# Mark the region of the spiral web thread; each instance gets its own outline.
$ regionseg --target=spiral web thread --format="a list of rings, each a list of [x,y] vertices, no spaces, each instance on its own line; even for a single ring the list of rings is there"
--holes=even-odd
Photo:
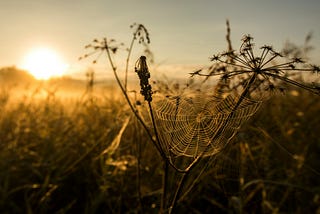
[[[154,100],[155,119],[161,143],[162,149],[168,154],[173,154],[179,156],[196,157],[203,156],[210,156],[219,152],[232,138],[236,133],[240,126],[252,116],[258,109],[260,105],[260,101],[251,100],[246,98],[237,106],[239,96],[229,94],[226,98],[214,96],[200,91],[196,91],[191,94],[171,97],[164,97]]]

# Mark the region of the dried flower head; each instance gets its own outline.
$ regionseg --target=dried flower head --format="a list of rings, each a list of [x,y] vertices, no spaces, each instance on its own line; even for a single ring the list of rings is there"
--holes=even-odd
[[[152,52],[149,47],[150,42],[150,38],[149,33],[147,29],[144,25],[136,23],[135,23],[130,26],[133,30],[133,39],[131,45],[133,45],[134,41],[138,40],[138,43],[144,46],[144,55],[148,57],[149,61],[149,62],[153,63],[154,59],[153,53]],[[131,48],[127,49],[130,50],[130,49]]]
[[[114,54],[116,54],[118,50],[122,48],[124,45],[124,43],[119,43],[114,39],[107,40],[107,38],[100,39],[102,40],[95,39],[89,44],[85,46],[85,49],[91,49],[92,51],[78,58],[81,60],[88,57],[98,53],[97,57],[92,61],[92,63],[96,64],[98,60],[103,53],[108,50],[109,51]]]
[[[317,94],[320,94],[320,90],[312,85],[306,85],[290,78],[295,71],[304,72],[314,72],[319,73],[319,66],[315,65],[309,65],[300,58],[296,57],[291,59],[287,59],[283,55],[276,51],[270,46],[266,45],[261,47],[261,54],[255,54],[254,49],[253,38],[249,35],[245,35],[242,39],[242,43],[238,52],[234,51],[228,51],[211,57],[211,61],[215,62],[215,66],[211,66],[208,70],[208,74],[198,72],[196,73],[192,73],[192,75],[197,75],[209,77],[214,76],[219,76],[224,79],[236,78],[238,84],[234,86],[245,86],[251,77],[255,74],[255,85],[254,89],[259,89],[263,85],[266,90],[274,91],[276,89],[282,92],[285,89],[277,82],[284,82],[310,91]]]
[[[149,83],[150,73],[146,62],[146,58],[145,56],[141,56],[137,62],[136,61],[135,72],[137,73],[140,80],[140,85],[141,89],[140,93],[143,95],[145,100],[149,102],[153,101],[152,100],[152,88],[150,84]]]
[[[148,31],[144,25],[135,23],[131,25],[130,28],[135,29],[133,34],[134,38],[134,39],[138,39],[139,43],[145,43],[149,44],[150,42],[149,32]]]

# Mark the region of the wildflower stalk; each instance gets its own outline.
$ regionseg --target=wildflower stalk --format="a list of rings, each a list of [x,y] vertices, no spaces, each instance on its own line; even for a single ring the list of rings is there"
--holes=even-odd
[[[130,44],[128,51],[128,53],[126,61],[125,75],[124,86],[125,91],[127,92],[127,83],[128,73],[130,58],[134,43],[135,39],[135,37],[133,37]]]
[[[202,156],[205,152],[205,150],[203,153],[199,155],[197,159],[191,164],[189,166],[182,174],[175,192],[173,199],[169,208],[168,213],[170,214],[175,211],[174,210],[176,206],[176,203],[183,197],[185,197],[188,192],[190,192],[196,183],[197,182],[193,182],[191,185],[181,197],[181,195],[186,181],[191,172],[191,171],[197,164]],[[251,86],[253,85],[256,79],[258,74],[254,73],[249,80],[245,88],[241,94],[237,102],[234,106],[231,112],[228,116],[224,123],[225,124],[222,124],[217,132],[211,141],[212,142],[218,137],[222,134],[228,122],[234,115],[234,114],[238,108],[244,100],[249,94]],[[209,160],[203,168],[207,168],[211,162],[212,158],[211,156]],[[204,171],[203,169],[196,178],[195,180],[199,180],[200,177]]]
[[[147,126],[134,107],[128,96],[127,85],[127,77],[130,57],[132,52],[135,40],[138,40],[138,42],[143,44],[146,48],[145,52],[152,53],[148,49],[147,44],[151,43],[150,42],[149,34],[146,28],[141,24],[135,23],[129,27],[134,28],[132,27],[137,26],[133,34],[133,38],[129,47],[128,52],[126,63],[125,78],[124,85],[121,81],[118,75],[116,67],[113,62],[110,50],[114,55],[123,43],[119,45],[115,45],[115,41],[113,38],[109,41],[105,38],[101,41],[94,39],[92,44],[85,45],[85,48],[90,48],[94,50],[79,58],[79,60],[86,58],[98,52],[99,53],[97,57],[92,63],[97,63],[97,61],[103,53],[106,50],[108,60],[110,64],[117,83],[119,85],[120,89],[126,100],[131,110],[135,116],[142,125],[145,130],[151,141],[154,141],[150,132]]]
[[[182,189],[182,187],[183,187],[188,175],[189,175],[190,170],[187,172],[182,174],[182,175],[178,184],[177,188],[175,192],[174,197],[170,206],[168,212],[170,214],[173,212],[176,205],[176,203],[181,193]]]
[[[175,166],[170,156],[167,156],[163,150],[155,118],[152,105],[152,89],[148,79],[150,78],[150,73],[148,69],[148,67],[146,63],[146,57],[142,55],[136,63],[135,69],[137,74],[138,74],[140,80],[141,92],[140,92],[144,97],[145,101],[147,101],[148,105],[149,113],[151,118],[152,126],[156,138],[157,139],[152,141],[159,152],[163,159],[163,160],[168,161],[168,164],[174,168],[177,172],[184,173],[188,172],[196,162],[200,159],[201,155],[194,159],[194,160],[189,166],[184,169],[180,169]]]
[[[238,100],[230,114],[228,116],[224,123],[225,124],[222,124],[217,132],[214,136],[211,142],[214,142],[215,139],[220,136],[220,135],[224,130],[229,120],[233,117],[236,110],[237,110],[240,105],[248,95],[250,91],[250,87],[253,85],[255,80],[256,80],[257,74],[258,73],[254,73],[247,84],[244,90],[241,94]],[[181,198],[180,196],[186,180],[191,171],[196,164],[192,165],[187,172],[183,173],[176,190],[173,200],[169,209],[169,214],[172,213],[176,205],[177,201]],[[193,188],[194,183],[185,191],[188,192]],[[202,171],[197,177],[195,180],[198,180],[204,171]],[[205,168],[212,162],[210,161],[209,160],[204,168]],[[202,157],[202,155],[199,156]]]
[[[177,203],[182,201],[190,192],[199,181],[204,172],[205,172],[212,163],[214,159],[215,156],[210,156],[208,159],[208,160],[205,165],[204,165],[199,173],[190,185],[184,192],[183,195],[181,195],[177,201]]]
[[[135,132],[139,134],[135,135],[134,135],[136,139],[135,140],[136,144],[137,160],[137,184],[138,202],[138,206],[139,212],[143,213],[142,199],[141,190],[141,146],[139,142],[141,142],[141,133],[139,130],[138,126],[138,122],[135,118],[134,123],[135,123],[134,128],[135,128]]]
[[[150,132],[147,126],[134,107],[128,96],[127,92],[122,84],[118,75],[116,71],[116,68],[111,57],[111,54],[108,47],[107,39],[105,37],[104,39],[105,49],[107,54],[108,60],[112,69],[113,73],[118,84],[131,110],[142,125],[151,140],[154,141]]]
[[[161,143],[159,135],[156,124],[154,117],[153,109],[152,108],[151,101],[148,101],[148,105],[150,113],[150,116],[152,120],[153,129],[155,134],[156,140],[155,139],[154,144],[160,154],[163,159],[163,160],[167,160],[166,154],[164,152],[161,146]]]
[[[153,111],[152,103],[152,91],[151,86],[149,83],[150,74],[146,62],[146,56],[141,56],[137,62],[135,69],[140,79],[141,93],[144,97],[148,104],[149,111],[152,122],[153,128],[155,134],[156,140],[152,141],[160,154],[163,160],[163,177],[162,184],[163,182],[162,189],[163,187],[161,201],[160,213],[164,213],[166,207],[167,191],[168,180],[169,166],[173,167],[173,169],[179,173],[183,173],[178,186],[176,190],[174,198],[169,209],[170,214],[176,203],[178,196],[179,196],[186,179],[192,169],[200,159],[201,155],[196,158],[186,169],[182,170],[176,167],[171,160],[165,153],[162,147],[160,138]]]
[[[167,191],[168,181],[169,168],[169,164],[167,160],[165,159],[163,163],[163,170],[162,187],[162,193],[160,209],[160,213],[164,213],[166,208]]]
[[[129,66],[130,59],[134,44],[137,39],[138,39],[138,42],[144,44],[144,45],[147,49],[147,44],[151,43],[150,42],[149,34],[146,28],[141,24],[134,23],[134,24],[129,27],[134,28],[132,27],[136,26],[136,28],[133,34],[133,36],[130,45],[128,49],[128,54],[126,60],[125,74],[124,85],[125,91],[127,91],[128,74]],[[146,53],[146,50],[145,51]]]
[[[206,170],[211,164],[215,156],[210,156],[204,167],[203,166],[201,170],[199,173],[190,185],[181,196],[177,200],[177,196],[181,193],[177,192],[177,194],[174,200],[176,200],[178,202],[182,201],[189,193],[197,183],[200,179],[200,178]],[[227,32],[226,37],[228,53],[233,51],[231,39],[231,32],[229,20],[226,20]],[[231,63],[234,63],[234,60],[231,55],[227,61]],[[176,205],[172,204],[172,208]]]
[[[156,139],[153,143],[157,149],[161,156],[163,161],[163,169],[162,188],[162,193],[160,209],[160,213],[164,213],[165,208],[166,204],[167,192],[168,179],[169,167],[170,161],[169,163],[168,159],[161,146],[161,143],[155,120],[152,107],[151,100],[148,100],[148,105],[150,113],[150,116],[152,120],[153,128],[155,135]]]
[[[149,35],[147,29],[143,25],[139,24],[133,24],[131,27],[137,26],[133,34],[132,40],[128,49],[128,53],[126,61],[125,75],[124,84],[120,79],[117,72],[117,69],[113,61],[111,55],[111,51],[114,55],[119,47],[116,45],[114,45],[115,40],[108,41],[105,37],[103,40],[99,41],[96,39],[94,39],[92,44],[86,45],[85,48],[91,48],[94,50],[89,53],[84,55],[83,57],[79,57],[79,60],[86,58],[100,51],[97,58],[92,63],[96,63],[98,59],[102,54],[105,51],[110,65],[116,81],[130,108],[139,122],[143,127],[151,141],[156,147],[162,158],[165,159],[165,156],[158,142],[160,142],[158,134],[156,134],[156,140],[154,140],[152,135],[149,129],[139,114],[137,110],[131,101],[128,95],[127,84],[127,80],[129,64],[130,59],[134,44],[138,38],[139,43],[142,43],[146,48],[145,52],[152,54],[148,49],[147,45],[150,41]],[[138,162],[137,170],[138,178],[137,182],[138,184],[138,188],[139,203],[142,210],[141,199],[140,184],[141,180],[140,175],[140,166],[141,150],[141,146],[137,144]],[[152,116],[153,114],[151,104],[151,100],[148,101],[151,111]],[[145,92],[148,92],[148,89],[146,87]],[[148,98],[151,98],[151,94],[149,94]]]
[[[162,148],[160,139],[159,134],[157,128],[155,119],[151,102],[152,100],[152,88],[150,84],[149,83],[150,74],[146,63],[146,58],[145,56],[141,56],[137,62],[136,65],[135,69],[140,79],[141,93],[144,97],[148,104],[149,111],[153,126],[153,128],[155,135],[156,139],[154,142],[154,144],[161,156],[163,160],[163,168],[162,189],[162,193],[160,209],[160,213],[164,213],[165,208],[166,204],[167,192],[167,188],[169,168],[169,163],[165,153],[164,152]]]

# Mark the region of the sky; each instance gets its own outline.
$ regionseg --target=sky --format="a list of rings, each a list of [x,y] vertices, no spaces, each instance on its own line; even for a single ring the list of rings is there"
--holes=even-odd
[[[312,62],[320,64],[320,0],[267,0],[263,1],[255,0],[114,0],[0,0],[0,67],[14,65],[18,66],[29,51],[38,46],[44,46],[54,49],[70,66],[69,74],[83,75],[83,73],[74,73],[91,66],[90,60],[79,62],[78,57],[86,53],[84,46],[89,43],[95,38],[107,37],[116,39],[128,45],[132,37],[132,30],[128,27],[135,22],[144,24],[149,31],[151,40],[150,48],[153,52],[158,70],[173,70],[169,72],[186,73],[190,72],[189,68],[208,64],[210,56],[226,49],[227,45],[225,40],[226,30],[226,19],[229,19],[231,26],[231,38],[235,49],[239,47],[241,38],[244,34],[252,35],[257,46],[266,44],[272,45],[279,51],[288,40],[298,45],[302,45],[307,34],[311,31],[313,36],[311,43],[315,48],[310,54]],[[135,53],[134,57],[142,53]],[[121,64],[121,58],[117,62]]]

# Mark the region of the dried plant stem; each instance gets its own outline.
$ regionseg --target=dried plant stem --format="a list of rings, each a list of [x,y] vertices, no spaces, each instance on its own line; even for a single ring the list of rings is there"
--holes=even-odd
[[[163,189],[163,193],[161,203],[161,210],[163,210],[165,205],[166,193],[167,185],[168,169],[168,165],[167,167],[168,162],[164,153],[162,149],[161,149],[159,136],[157,131],[153,113],[151,103],[152,102],[148,101],[148,104],[152,120],[152,125],[153,123],[156,139],[154,141],[152,135],[146,125],[133,106],[127,94],[127,92],[120,80],[116,71],[116,67],[114,65],[108,48],[106,48],[108,59],[112,68],[115,77],[117,82],[129,105],[132,111],[136,117],[143,126],[147,133],[149,137],[157,149],[164,162],[165,166],[164,165]],[[107,40],[105,40],[106,46],[107,44]],[[140,195],[140,191],[139,189],[139,193]],[[139,177],[138,180],[140,180]]]
[[[235,111],[239,106],[245,98],[249,93],[250,89],[252,85],[256,79],[258,74],[256,73],[254,73],[250,78],[244,90],[241,94],[239,98],[239,99],[234,107],[233,111],[231,113],[227,119],[227,121],[228,121]]]
[[[134,42],[136,39],[134,36],[131,41],[130,48],[129,46],[128,53],[126,61],[125,75],[124,86],[125,91],[127,92],[127,83],[128,73],[130,58],[132,51],[134,43]]]
[[[181,200],[188,194],[198,181],[204,172],[207,167],[211,164],[213,157],[214,156],[211,156],[206,164],[202,169],[190,186],[188,188],[184,194],[178,199]],[[230,36],[231,32],[230,27],[229,20],[226,21],[227,29],[227,33],[226,38],[228,45],[228,51],[232,51],[233,50]],[[238,102],[234,108],[234,112],[235,111],[249,91],[249,88],[250,86],[254,81],[256,77],[254,77],[249,82],[247,86],[248,86],[242,95],[241,95],[239,100],[238,101]],[[233,60],[231,57],[230,59],[231,63]],[[233,113],[228,117],[229,119],[230,117]],[[222,128],[225,126],[221,126]],[[200,156],[201,158],[201,155]]]
[[[244,149],[242,149],[243,145],[243,142],[240,142],[239,145],[240,156],[239,159],[240,164],[239,169],[239,180],[238,178],[239,186],[239,198],[240,200],[238,213],[241,214],[243,213],[244,201],[244,194],[243,187],[245,182],[244,179],[244,168],[243,166],[245,161],[244,158],[246,154],[245,153]]]
[[[139,134],[135,135],[134,135],[136,139],[134,140],[138,143],[136,143],[137,163],[137,188],[138,198],[139,212],[143,213],[142,199],[141,194],[141,144],[140,146],[141,138],[141,134],[138,127],[138,121],[136,120],[134,120],[135,124],[134,126],[135,128],[135,132]]]
[[[188,177],[188,175],[190,175],[192,169],[198,164],[200,159],[203,156],[201,155],[200,155],[190,164],[186,171],[182,172],[182,174],[178,185],[176,189],[174,197],[169,208],[168,213],[171,214],[173,211],[177,203],[181,198],[181,196],[182,190]],[[189,192],[192,188],[195,185],[191,184],[192,187],[187,189],[187,192]],[[198,176],[197,178],[198,180],[200,176]],[[185,197],[185,193],[183,196]],[[181,173],[180,171],[179,173]],[[203,153],[204,155],[204,152]]]
[[[185,182],[190,172],[196,164],[193,164],[189,169],[187,172],[183,173],[178,185],[171,205],[169,209],[169,213],[173,213],[172,212],[176,205],[177,200],[180,198],[181,192]],[[257,76],[257,75],[255,72],[251,77],[244,90],[241,94],[239,99],[233,109],[233,110],[227,118],[225,122],[226,123],[228,122],[233,115],[234,113],[245,98],[248,94],[250,90],[251,85],[253,84]],[[221,128],[217,131],[217,133],[214,138],[220,134],[224,129],[225,128],[225,124],[222,124]],[[190,189],[188,187],[187,192],[188,192],[192,189]],[[199,163],[198,161],[195,163]],[[199,179],[199,177],[196,178]],[[202,171],[201,174],[203,173]]]
[[[104,41],[105,43],[107,55],[110,64],[117,82],[121,90],[124,95],[126,100],[135,116],[143,126],[152,142],[153,142],[164,161],[163,189],[163,193],[161,203],[161,210],[163,211],[166,204],[165,202],[166,198],[167,181],[168,173],[168,162],[166,157],[162,149],[161,148],[159,136],[157,131],[153,113],[151,103],[151,101],[148,101],[148,104],[152,120],[152,124],[153,124],[156,137],[156,141],[155,139],[154,141],[152,135],[146,125],[133,106],[128,96],[126,86],[128,85],[126,84],[127,78],[125,81],[125,86],[123,86],[120,80],[116,71],[116,68],[113,63],[109,49],[107,44],[107,40],[105,39]],[[127,65],[128,67],[128,63],[134,41],[133,39],[129,50]],[[140,175],[139,177],[140,169],[140,165],[138,162],[138,182],[140,182]],[[141,202],[141,195],[139,195],[139,199]],[[140,146],[139,148],[139,155],[140,153]],[[138,194],[140,194],[140,190],[139,189]],[[126,67],[126,71],[128,70]],[[139,186],[140,188],[140,183]]]
[[[156,147],[162,157],[164,161],[167,161],[170,166],[176,171],[180,173],[185,173],[187,172],[199,161],[202,156],[202,155],[197,156],[193,161],[193,162],[189,164],[187,168],[183,169],[177,168],[172,161],[171,157],[166,155],[163,150],[161,146],[161,142],[158,131],[154,116],[153,109],[151,103],[151,101],[148,101],[148,105],[151,119],[152,121],[153,129],[155,134],[156,140],[154,140],[152,141]]]
[[[164,160],[163,166],[163,170],[162,187],[162,196],[161,200],[160,213],[164,213],[164,211],[166,208],[167,191],[168,181],[169,165],[169,164],[167,160]]]
[[[155,121],[153,110],[151,103],[151,101],[148,101],[148,105],[149,109],[152,122],[153,128],[155,135],[156,139],[157,140],[153,141],[162,158],[165,160],[167,160],[166,156],[164,152],[161,147],[161,143],[157,128]]]
[[[226,38],[228,46],[228,51],[232,51],[233,50],[230,36],[231,34],[231,32],[229,20],[227,20],[226,23],[227,27],[227,31]]]
[[[168,213],[171,214],[173,212],[178,200],[179,199],[183,188],[186,180],[187,180],[188,176],[189,175],[192,168],[190,168],[190,170],[182,174],[181,179],[180,177],[179,183],[175,192],[175,194],[171,204],[169,208]]]
[[[169,160],[166,156],[161,148],[159,135],[158,134],[157,127],[155,121],[151,103],[151,101],[148,101],[148,103],[150,114],[152,121],[154,132],[155,132],[156,140],[157,143],[155,145],[159,151],[162,157],[163,161],[163,169],[162,188],[162,195],[161,200],[160,213],[164,213],[164,211],[166,208],[167,190],[168,181],[169,165],[173,166],[175,168],[173,164],[171,164]]]
[[[204,167],[202,167],[201,171],[199,173],[193,181],[192,183],[183,194],[180,198],[179,196],[178,202],[181,202],[189,193],[198,182],[203,174],[206,170],[212,163],[214,159],[215,156],[210,156]]]
[[[191,170],[196,164],[200,160],[200,156],[193,161],[187,168],[186,170],[181,170],[176,167],[166,156],[161,148],[160,140],[156,125],[152,108],[151,101],[148,101],[148,103],[150,114],[152,121],[153,127],[155,134],[157,143],[155,145],[159,151],[163,159],[164,168],[163,177],[163,185],[162,187],[163,189],[161,201],[161,206],[160,213],[164,213],[165,205],[166,207],[167,189],[169,168],[169,166],[173,167],[173,169],[179,173],[183,173],[178,186],[175,193],[173,200],[169,209],[169,213],[171,213],[181,192],[182,188],[187,177],[187,176]]]
[[[128,96],[127,92],[121,82],[116,70],[116,68],[111,57],[111,54],[108,47],[107,39],[104,39],[105,47],[108,59],[108,60],[110,64],[116,80],[130,108],[134,114],[135,116],[139,121],[140,122],[147,133],[149,137],[153,142],[154,143],[156,143],[153,139],[151,134],[147,126],[134,107]]]

